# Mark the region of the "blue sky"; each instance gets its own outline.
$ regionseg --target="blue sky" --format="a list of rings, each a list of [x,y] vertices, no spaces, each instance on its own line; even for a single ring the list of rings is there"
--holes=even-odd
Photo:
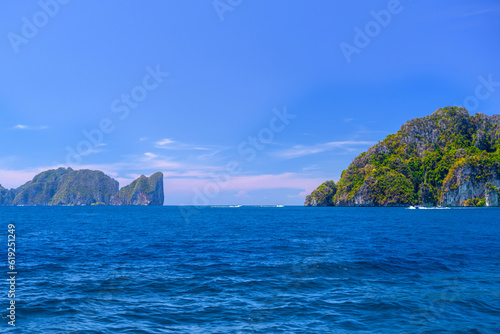
[[[42,170],[59,166],[102,170],[117,179],[122,187],[141,174],[149,175],[159,170],[165,174],[166,204],[303,204],[305,195],[326,179],[337,180],[354,157],[399,128],[407,120],[428,115],[440,107],[455,105],[468,107],[471,113],[496,114],[500,109],[500,36],[500,6],[497,1],[344,1],[320,0],[312,2],[279,0],[266,3],[246,0],[194,1],[42,1],[7,2],[0,14],[0,183],[5,187],[17,187]]]

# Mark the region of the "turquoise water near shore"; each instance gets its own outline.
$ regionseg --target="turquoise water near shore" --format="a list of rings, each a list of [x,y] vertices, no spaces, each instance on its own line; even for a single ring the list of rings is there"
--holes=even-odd
[[[15,224],[17,240],[16,332],[24,333],[497,333],[500,314],[500,209],[409,210],[402,208],[362,208],[244,207],[181,207],[0,207],[0,226],[6,246],[7,224]],[[0,299],[3,311],[8,305],[6,284]],[[9,327],[5,318],[2,328]]]

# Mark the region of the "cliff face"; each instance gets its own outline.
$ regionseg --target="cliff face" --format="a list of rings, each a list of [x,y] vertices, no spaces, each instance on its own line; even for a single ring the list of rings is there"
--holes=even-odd
[[[403,125],[396,134],[391,135],[354,159],[350,166],[342,174],[341,179],[336,183],[337,191],[333,199],[333,205],[342,206],[405,206],[418,204],[426,206],[439,206],[482,205],[497,206],[498,190],[500,183],[500,115],[488,116],[481,114],[470,116],[464,108],[448,107],[439,110],[427,117],[412,120]]]
[[[163,174],[159,172],[148,178],[143,176],[118,192],[119,186],[117,181],[100,171],[82,170],[74,170],[70,168],[60,168],[55,170],[48,170],[37,175],[30,181],[18,188],[8,190],[0,186],[0,205],[126,205],[163,205]]]
[[[12,205],[15,196],[15,192],[13,190],[9,190],[4,188],[0,185],[0,206],[3,205]]]
[[[445,179],[443,185],[442,194],[439,200],[438,204],[442,206],[457,206],[464,205],[466,201],[475,199],[484,200],[484,205],[486,205],[486,193],[491,198],[487,206],[498,206],[498,202],[494,205],[494,196],[498,197],[497,187],[500,187],[500,162],[495,162],[491,163],[480,157],[472,157],[468,158],[463,158],[455,163]]]
[[[110,204],[111,197],[118,191],[119,183],[115,180],[100,171],[79,170],[63,175],[60,179],[58,183],[57,191],[50,203],[52,205],[66,205],[70,204],[79,205],[83,204],[88,205],[97,204],[106,205]]]
[[[486,186],[485,197],[485,205],[490,207],[498,207],[499,205],[499,195],[500,187],[496,187],[491,184],[487,184]]]
[[[118,182],[103,173],[99,171],[81,170],[76,171],[70,168],[58,168],[60,169],[45,171],[35,176],[33,180],[18,188],[18,193],[13,201],[12,205],[78,205],[109,204],[111,196],[115,194],[118,190]]]
[[[57,191],[58,181],[60,177],[67,173],[74,172],[71,168],[66,169],[64,168],[60,168],[56,170],[49,170],[36,175],[33,180],[29,181],[20,187],[12,191],[17,193],[12,202],[13,205],[48,205]]]
[[[337,190],[335,183],[332,181],[326,181],[317,189],[307,196],[304,205],[307,206],[333,206],[333,198]]]
[[[112,202],[113,205],[140,205],[159,206],[163,205],[164,200],[163,179],[163,175],[161,172],[157,172],[149,177],[149,178],[143,175],[134,181],[129,185],[122,188],[117,195],[113,197]]]

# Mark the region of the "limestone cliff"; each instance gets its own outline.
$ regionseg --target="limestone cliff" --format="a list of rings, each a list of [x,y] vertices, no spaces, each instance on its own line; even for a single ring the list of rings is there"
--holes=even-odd
[[[499,205],[499,195],[500,187],[494,187],[491,183],[487,183],[489,184],[486,184],[485,197],[485,205],[489,207],[498,207]]]
[[[498,206],[498,203],[494,205],[495,192],[498,198],[497,188],[500,187],[500,163],[496,161],[492,162],[487,161],[485,157],[480,156],[478,157],[468,157],[458,160],[452,167],[444,181],[438,204],[442,206],[453,206],[468,205],[467,200],[479,199],[477,204],[481,203],[481,206],[486,205],[486,195],[488,192],[489,199],[488,206]],[[480,202],[484,199],[484,205]]]
[[[333,205],[333,198],[337,190],[334,181],[326,181],[319,187],[315,190],[311,194],[307,196],[304,205],[307,206],[329,206]]]
[[[119,192],[112,200],[112,205],[138,205],[159,206],[163,205],[164,200],[163,181],[163,175],[160,171],[148,177],[142,175],[129,185],[122,188]]]
[[[418,204],[426,206],[440,205],[445,206],[476,205],[498,206],[498,189],[500,182],[500,115],[487,116],[479,113],[471,117],[465,108],[448,107],[438,110],[429,116],[408,121],[396,134],[391,135],[354,159],[348,169],[343,172],[340,180],[336,184],[337,190],[331,205],[344,206],[405,206]]]
[[[9,190],[5,188],[0,185],[0,205],[12,205],[15,195],[14,189]]]
[[[82,170],[74,170],[70,168],[60,168],[56,170],[49,170],[36,175],[33,179],[17,189],[17,194],[12,203],[14,205],[78,205],[109,204],[111,198],[118,190],[118,182],[100,171]]]
[[[74,170],[70,168],[60,168],[46,171],[37,175],[30,181],[16,189],[7,190],[0,185],[0,205],[38,205],[42,206],[61,205],[163,205],[163,175],[160,171],[149,178],[142,176],[130,185],[119,190],[119,185],[117,181],[100,171],[82,170]]]

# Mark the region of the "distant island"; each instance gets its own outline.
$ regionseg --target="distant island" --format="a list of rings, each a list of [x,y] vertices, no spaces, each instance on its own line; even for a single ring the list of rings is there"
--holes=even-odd
[[[85,170],[74,170],[70,168],[59,168],[42,172],[26,183],[18,188],[7,190],[0,185],[0,205],[9,206],[48,206],[97,205],[129,205],[160,206],[164,203],[163,174],[158,172],[148,177],[143,175],[129,185],[119,189],[119,182],[100,171]]]
[[[327,181],[306,197],[304,206],[408,206],[412,205],[453,207],[458,206],[499,206],[500,170],[500,115],[489,116],[479,113],[471,117],[466,109],[457,107],[447,107],[438,110],[429,116],[408,121],[396,134],[392,134],[357,157],[342,174],[339,182]]]

